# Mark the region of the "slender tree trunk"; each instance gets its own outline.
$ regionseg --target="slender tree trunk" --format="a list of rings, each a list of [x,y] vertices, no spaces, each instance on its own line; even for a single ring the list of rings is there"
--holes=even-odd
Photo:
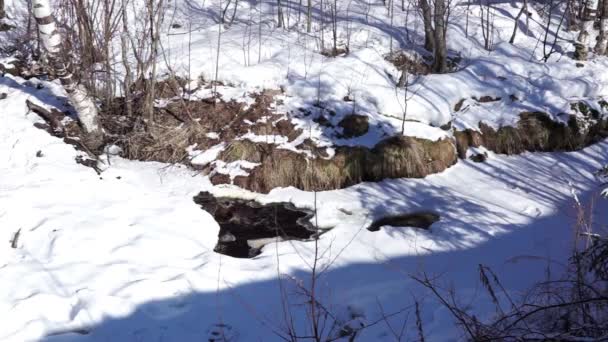
[[[159,0],[155,7],[155,0],[148,0],[147,4],[149,17],[149,30],[151,49],[150,57],[151,69],[147,88],[146,111],[145,109],[149,126],[154,122],[154,108],[156,80],[158,50],[158,46],[160,38],[160,29],[163,17],[163,0]]]
[[[88,12],[83,0],[74,1],[75,18],[78,26],[78,35],[77,39],[80,51],[80,60],[82,68],[84,71],[92,75],[79,81],[94,93],[90,95],[95,95],[96,88],[94,88],[95,84],[92,73],[92,68],[98,59],[96,55],[97,51],[94,42],[94,33],[92,27],[94,25]]]
[[[0,0],[0,19],[4,18],[5,17],[5,13],[4,6],[5,8],[4,0]]]
[[[581,30],[576,42],[575,43],[575,47],[574,58],[580,60],[586,60],[588,55],[589,37],[593,29],[593,25],[597,12],[598,4],[598,0],[587,0],[583,11],[582,18],[583,21]]]
[[[424,26],[425,36],[425,43],[424,48],[428,51],[434,52],[435,48],[435,35],[433,27],[432,10],[427,0],[420,0],[420,5],[422,12]]]
[[[277,0],[277,27],[280,28],[284,28],[284,18],[282,5],[281,0]]]
[[[337,4],[338,4],[337,0],[334,0],[333,4],[332,17],[332,24],[333,44],[333,55],[336,56],[337,54],[337,33],[338,29],[337,25],[338,9]]]
[[[471,0],[467,1],[466,11],[465,24],[465,37],[468,38],[468,37],[469,17]]]
[[[568,21],[567,20],[568,30],[572,30],[572,28],[577,26],[579,22],[580,17],[579,16],[580,12],[579,8],[581,5],[580,1],[576,0],[568,0],[566,9]]]
[[[311,31],[312,12],[312,0],[308,0],[307,7],[307,32],[310,33]]]
[[[76,83],[72,74],[70,64],[66,59],[69,54],[62,55],[62,39],[55,22],[49,0],[33,0],[33,14],[37,23],[40,39],[45,50],[50,64],[68,94],[71,104],[75,109],[84,128],[89,135],[91,147],[96,148],[101,146],[103,136],[101,127],[98,121],[99,120],[96,106],[84,87]]]
[[[128,117],[133,115],[131,90],[132,82],[132,74],[128,56],[129,47],[128,32],[129,29],[126,5],[127,0],[122,0],[121,6],[123,31],[121,34],[121,44],[123,65],[125,69],[125,77],[123,83],[125,102],[125,106]]]
[[[434,21],[435,25],[434,30],[435,45],[434,56],[434,61],[433,68],[436,73],[445,73],[447,70],[447,57],[446,34],[446,9],[445,0],[435,0],[435,12]]]
[[[394,25],[394,0],[389,0],[389,6],[388,13],[390,17],[390,26],[391,30],[393,29]],[[393,37],[394,36],[390,35],[389,48],[389,52],[392,56],[393,50]]]
[[[512,35],[509,41],[510,44],[514,44],[514,41],[516,36],[518,25],[519,20],[522,15],[525,11],[527,17],[528,8],[527,10],[527,0],[524,0],[523,3],[522,8],[515,18],[514,21],[514,26]]]
[[[596,45],[594,49],[597,54],[606,54],[606,49],[608,45],[608,0],[602,0],[601,5],[600,33],[599,38]]]
[[[230,1],[227,1],[226,5],[223,10],[222,13],[220,20],[221,20],[221,23],[225,23],[226,22],[225,19],[227,11],[232,1],[233,0],[228,0]]]

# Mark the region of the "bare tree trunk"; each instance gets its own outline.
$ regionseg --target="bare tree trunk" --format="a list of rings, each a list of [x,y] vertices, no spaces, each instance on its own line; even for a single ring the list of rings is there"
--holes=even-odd
[[[90,137],[88,143],[94,148],[101,147],[103,135],[99,121],[97,109],[93,101],[85,88],[74,80],[69,61],[65,60],[69,54],[62,55],[62,38],[56,26],[49,0],[33,0],[33,14],[37,23],[40,39],[45,50],[51,66],[67,92],[71,103],[75,109],[84,128]]]
[[[566,9],[568,21],[567,20],[568,30],[572,30],[574,28],[578,25],[580,17],[579,18],[581,2],[577,0],[568,0]]]
[[[602,0],[601,5],[600,33],[599,38],[595,46],[594,51],[598,54],[605,54],[608,44],[608,0]]]
[[[524,0],[523,3],[522,8],[515,18],[514,21],[514,26],[512,35],[509,41],[510,44],[513,44],[516,36],[518,25],[519,20],[521,16],[525,13],[527,17],[528,10],[527,7],[527,0]]]
[[[311,31],[312,12],[312,0],[308,0],[307,7],[307,32],[310,33]]]
[[[75,12],[75,19],[78,26],[78,34],[77,39],[80,52],[80,61],[84,71],[92,74],[92,68],[98,59],[96,55],[97,51],[94,42],[94,33],[92,28],[94,25],[88,12],[87,7],[83,0],[75,0],[73,4]],[[95,81],[92,75],[86,78],[79,81],[85,85],[95,96]]]
[[[581,30],[576,42],[575,43],[575,47],[574,58],[580,60],[586,60],[588,53],[589,38],[590,34],[593,29],[593,25],[597,12],[598,0],[587,0],[584,8],[582,17],[583,21]]]
[[[103,13],[104,17],[103,22],[103,44],[105,71],[105,80],[104,101],[106,108],[111,108],[114,96],[114,83],[112,77],[112,69],[111,62],[112,64],[111,48],[113,31],[112,27],[113,25],[112,21],[115,9],[115,1],[105,0],[103,4]]]
[[[388,7],[389,5],[388,13],[390,17],[390,26],[391,30],[393,30],[394,24],[394,0],[389,0]],[[390,35],[389,50],[389,52],[392,56],[393,50],[393,37],[394,36]]]
[[[433,52],[435,49],[435,35],[433,27],[432,10],[427,0],[420,0],[420,5],[422,12],[423,20],[424,24],[425,38],[425,44],[424,46],[427,51]]]
[[[132,100],[131,92],[132,84],[132,74],[130,65],[128,57],[129,46],[128,33],[129,28],[128,25],[128,19],[127,15],[126,4],[127,0],[122,0],[121,6],[122,18],[123,31],[121,34],[121,41],[122,59],[123,65],[125,69],[125,75],[124,79],[123,84],[125,103],[126,112],[129,117],[133,115]]]
[[[156,77],[158,50],[158,46],[160,38],[160,28],[163,17],[163,0],[159,0],[155,7],[154,0],[148,0],[147,3],[149,19],[149,31],[151,42],[151,50],[150,57],[151,69],[148,81],[148,85],[146,88],[147,94],[145,111],[147,115],[148,124],[151,125],[154,120],[154,105],[155,97]]]
[[[438,73],[445,73],[447,70],[447,57],[446,34],[446,7],[445,0],[435,0],[435,12],[434,21],[435,25],[434,30],[435,45],[433,70]]]
[[[331,12],[332,18],[332,26],[333,50],[332,55],[335,56],[338,54],[337,43],[338,19],[337,21],[338,13],[338,4],[337,0],[333,0],[333,7]]]
[[[491,8],[488,0],[485,1],[485,11],[484,9],[484,5],[481,0],[479,2],[479,4],[481,13],[480,17],[481,21],[481,26],[482,34],[484,41],[484,48],[489,51],[491,50],[492,32],[493,34],[492,25],[492,21],[490,20]]]
[[[277,0],[277,27],[280,28],[284,28],[284,20],[283,9],[282,5],[281,0]]]
[[[4,0],[0,0],[0,19],[4,18],[5,17],[5,13],[4,6],[5,8]]]
[[[471,0],[467,1],[466,11],[465,24],[465,37],[468,38],[468,37],[469,17]]]

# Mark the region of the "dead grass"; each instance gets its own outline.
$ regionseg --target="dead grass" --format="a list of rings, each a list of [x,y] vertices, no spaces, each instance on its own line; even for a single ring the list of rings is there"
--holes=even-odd
[[[234,183],[241,187],[258,192],[267,192],[274,188],[292,186],[306,191],[339,189],[365,181],[377,181],[388,178],[399,178],[403,177],[418,178],[444,170],[456,162],[456,149],[450,140],[431,141],[422,139],[396,136],[385,140],[372,149],[361,147],[338,147],[333,158],[325,159],[317,155],[313,158],[307,158],[304,154],[277,148],[273,145],[239,141],[232,142],[219,158],[224,161],[245,160],[262,164],[250,172],[249,177],[239,177]]]
[[[479,126],[480,132],[469,130],[455,132],[455,139],[458,152],[460,158],[465,158],[467,148],[483,146],[494,152],[510,155],[522,153],[526,151],[540,151],[544,152],[561,151],[573,151],[583,148],[604,138],[608,137],[608,120],[595,119],[596,115],[589,111],[589,116],[594,119],[586,122],[580,122],[575,116],[571,115],[567,125],[552,120],[547,114],[540,112],[522,112],[517,127],[504,126],[496,130],[481,122]]]

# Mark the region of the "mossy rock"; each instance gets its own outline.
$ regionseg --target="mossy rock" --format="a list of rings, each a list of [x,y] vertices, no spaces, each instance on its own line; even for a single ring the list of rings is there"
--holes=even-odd
[[[352,138],[361,136],[367,133],[369,129],[368,117],[363,115],[352,114],[344,117],[337,125],[343,129],[342,137],[347,138]]]

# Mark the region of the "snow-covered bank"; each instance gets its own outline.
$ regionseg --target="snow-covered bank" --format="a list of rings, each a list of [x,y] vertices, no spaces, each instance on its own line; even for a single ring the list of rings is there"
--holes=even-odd
[[[212,187],[207,178],[183,167],[111,158],[111,166],[101,175],[73,161],[79,152],[31,124],[41,120],[25,108],[26,98],[50,99],[44,90],[33,94],[4,79],[0,91],[8,96],[0,102],[3,109],[0,130],[0,234],[4,244],[0,249],[0,339],[8,341],[45,340],[107,341],[202,340],[215,323],[229,324],[240,341],[277,340],[271,329],[259,322],[281,322],[277,274],[277,252],[281,272],[306,282],[313,244],[293,241],[266,246],[256,259],[233,259],[211,252],[217,240],[218,224],[191,200],[200,191],[259,198],[261,202],[290,201],[299,207],[314,207],[313,194],[293,189],[278,189],[263,196],[228,187]],[[365,183],[342,190],[318,193],[317,200],[319,226],[334,228],[321,238],[322,264],[333,263],[322,279],[324,301],[339,313],[360,312],[369,323],[381,317],[380,305],[386,313],[412,305],[412,293],[423,300],[423,317],[430,340],[446,340],[456,334],[450,317],[408,279],[406,274],[422,271],[440,275],[465,295],[475,294],[477,263],[493,266],[510,289],[517,290],[542,277],[547,259],[564,260],[571,238],[573,191],[586,198],[598,190],[594,172],[608,162],[608,141],[573,153],[529,153],[512,157],[491,155],[485,164],[463,161],[443,173],[418,180],[391,180],[373,184]],[[430,209],[442,216],[429,232],[385,227],[376,233],[362,229],[371,219],[382,214],[410,212]],[[361,341],[391,340],[386,325],[378,324],[361,334]],[[597,202],[597,214],[606,222],[606,202]],[[17,249],[10,248],[10,241],[20,228]],[[66,332],[87,329],[88,335]],[[406,319],[403,315],[394,317],[395,322]]]
[[[561,30],[556,38],[552,28],[547,34],[546,40],[556,42],[545,62],[544,57],[550,48],[543,44],[547,16],[552,15],[554,28],[560,8],[556,8],[549,15],[541,5],[528,6],[529,19],[518,21],[519,31],[513,45],[506,42],[512,33],[521,3],[493,3],[492,51],[484,50],[479,6],[470,6],[464,1],[453,4],[447,40],[451,56],[460,61],[454,72],[441,75],[412,76],[412,84],[407,91],[396,85],[402,71],[386,59],[391,53],[402,52],[421,61],[422,21],[415,6],[395,9],[393,20],[389,17],[386,3],[362,0],[334,2],[341,14],[337,19],[337,40],[341,49],[348,43],[349,53],[334,58],[322,55],[320,34],[325,33],[325,49],[330,45],[329,12],[320,11],[322,1],[312,1],[313,32],[307,33],[300,18],[305,16],[302,3],[286,2],[285,16],[289,30],[277,28],[274,22],[277,9],[274,2],[236,2],[235,20],[229,25],[217,24],[222,9],[222,1],[212,0],[178,1],[166,5],[169,14],[162,29],[163,56],[158,61],[159,75],[166,76],[171,72],[192,79],[190,89],[197,89],[199,78],[209,81],[216,78],[225,84],[218,91],[226,101],[234,100],[251,103],[250,94],[269,89],[282,89],[285,93],[276,109],[280,113],[295,112],[301,108],[308,109],[320,103],[323,109],[337,114],[333,121],[338,122],[343,116],[354,112],[368,116],[373,127],[368,137],[351,141],[338,141],[338,144],[373,146],[384,132],[390,135],[400,131],[407,100],[406,119],[405,135],[433,140],[441,138],[443,132],[437,128],[452,122],[456,128],[477,128],[480,120],[495,128],[518,123],[520,113],[538,111],[546,113],[556,121],[563,121],[562,113],[572,113],[570,103],[582,101],[596,102],[608,96],[607,57],[597,56],[584,63],[571,60],[572,42],[577,33]],[[22,27],[27,9],[22,1],[6,0],[7,11],[17,27]],[[313,123],[299,121],[301,128],[309,130],[312,138],[320,145],[334,144],[337,140],[323,135],[323,128]],[[485,97],[501,98],[495,102],[465,106],[465,110],[458,111],[453,108],[459,101]],[[140,0],[136,0],[129,11],[132,30],[143,30],[135,12]],[[210,96],[212,91],[203,84],[202,88],[187,96],[193,99]],[[13,44],[17,31],[0,34],[0,44]],[[120,52],[120,38],[117,34],[113,41],[115,50]],[[122,63],[115,61],[116,73],[121,74]],[[122,58],[117,51],[114,58]],[[218,47],[218,29],[221,33]]]

